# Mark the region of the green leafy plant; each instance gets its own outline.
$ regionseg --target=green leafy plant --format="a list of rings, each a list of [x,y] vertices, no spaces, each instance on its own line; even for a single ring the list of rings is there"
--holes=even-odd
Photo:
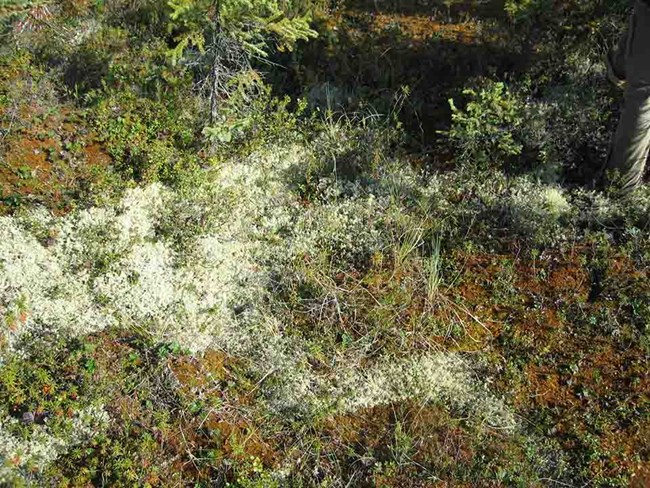
[[[459,109],[452,98],[449,102],[452,110],[452,126],[448,133],[450,141],[457,149],[457,157],[460,163],[481,168],[500,167],[507,161],[522,154],[524,147],[518,136],[518,131],[526,123],[525,104],[509,90],[504,82],[492,82],[479,90],[467,89],[462,92],[469,99],[464,109]]]

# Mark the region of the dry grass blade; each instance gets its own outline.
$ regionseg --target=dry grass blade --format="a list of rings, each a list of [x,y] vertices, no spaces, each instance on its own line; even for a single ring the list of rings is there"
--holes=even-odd
[[[432,240],[431,251],[431,255],[425,260],[425,265],[427,296],[429,304],[432,304],[439,293],[440,286],[442,282],[441,267],[442,262],[441,253],[441,240],[439,236],[435,236]]]

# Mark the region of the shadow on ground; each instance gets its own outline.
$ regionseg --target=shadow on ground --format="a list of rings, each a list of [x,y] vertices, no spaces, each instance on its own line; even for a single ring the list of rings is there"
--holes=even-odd
[[[388,113],[402,87],[408,87],[410,94],[400,116],[409,136],[409,146],[412,151],[424,154],[436,148],[440,154],[439,131],[447,129],[450,121],[449,97],[456,97],[471,78],[482,77],[506,77],[510,74],[523,71],[531,61],[531,57],[521,43],[516,45],[506,38],[504,29],[494,29],[503,14],[502,1],[445,2],[435,1],[359,0],[340,5],[332,16],[320,19],[318,27],[320,37],[297,52],[280,59],[279,63],[288,68],[271,77],[275,85],[296,95],[306,96],[313,105],[348,112],[374,110],[383,114]]]

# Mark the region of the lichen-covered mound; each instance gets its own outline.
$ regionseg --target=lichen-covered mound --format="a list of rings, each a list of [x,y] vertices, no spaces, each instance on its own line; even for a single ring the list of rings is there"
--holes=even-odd
[[[1,361],[9,361],[36,341],[78,338],[110,329],[132,330],[157,343],[173,343],[194,354],[216,349],[248,362],[258,378],[273,376],[273,381],[260,387],[271,411],[280,416],[312,416],[323,409],[344,413],[409,400],[443,402],[488,425],[514,430],[516,423],[513,414],[474,377],[466,360],[456,353],[429,352],[408,354],[395,362],[393,355],[358,351],[344,356],[328,350],[329,367],[313,368],[313,346],[291,331],[290,315],[282,311],[277,289],[305,280],[304,262],[324,260],[343,270],[382,252],[390,243],[388,228],[396,210],[385,182],[364,186],[325,180],[321,199],[306,205],[301,201],[295,176],[310,155],[297,147],[256,154],[244,161],[230,163],[206,174],[203,182],[189,190],[171,190],[159,184],[129,190],[117,206],[82,210],[58,218],[43,210],[30,211],[14,217],[0,217],[0,314],[3,318]],[[21,469],[42,471],[62,452],[109,425],[104,411],[99,407],[74,414],[65,435],[49,434],[46,422],[25,437],[19,436],[19,422],[8,416],[0,428],[3,439],[0,455],[11,462],[0,471],[6,480]]]

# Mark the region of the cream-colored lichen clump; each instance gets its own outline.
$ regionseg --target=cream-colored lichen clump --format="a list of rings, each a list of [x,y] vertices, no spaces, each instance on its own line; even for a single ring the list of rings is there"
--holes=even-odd
[[[347,388],[349,392],[344,401],[344,409],[350,411],[408,400],[416,400],[424,403],[428,402],[445,403],[468,413],[472,418],[496,428],[513,429],[516,425],[516,420],[504,403],[490,394],[485,387],[469,374],[468,364],[459,356],[452,354],[433,354],[400,361],[385,361],[368,370],[357,371],[352,377],[347,379]]]
[[[305,415],[325,407],[348,412],[375,405],[411,399],[449,403],[490,424],[510,428],[515,424],[507,409],[473,378],[461,356],[440,354],[395,361],[380,356],[362,367],[359,360],[343,361],[336,371],[314,371],[309,362],[309,347],[293,334],[286,334],[285,316],[278,315],[273,288],[275,280],[301,274],[300,262],[324,252],[343,263],[381,251],[387,240],[382,228],[389,213],[393,186],[380,184],[364,188],[354,184],[328,182],[319,199],[305,206],[294,188],[293,177],[305,163],[306,151],[295,148],[258,153],[241,162],[232,162],[206,173],[203,182],[188,190],[171,190],[160,184],[129,190],[117,206],[82,210],[58,219],[41,210],[15,217],[0,217],[0,316],[4,322],[1,355],[15,354],[35,336],[81,336],[113,326],[137,331],[157,342],[176,342],[196,354],[213,347],[245,359],[261,376],[274,378],[261,386],[271,408],[279,412],[302,411]],[[72,443],[48,437],[45,431],[24,444],[10,438],[4,439],[13,452],[0,453],[6,457],[19,450],[39,464],[47,463]]]
[[[53,435],[46,425],[34,425],[29,440],[12,432],[20,421],[12,416],[0,420],[0,486],[24,486],[18,482],[22,473],[38,473],[54,461],[67,450],[88,440],[106,428],[109,422],[109,416],[103,408],[93,406],[89,406],[76,414],[68,423],[67,435]]]
[[[301,151],[294,150],[254,156],[245,162],[225,165],[193,192],[173,192],[158,184],[130,190],[115,208],[92,208],[58,219],[37,211],[19,218],[3,217],[0,221],[0,311],[8,325],[4,336],[5,348],[12,349],[24,335],[44,333],[82,335],[111,326],[134,327],[145,331],[158,341],[176,341],[193,351],[200,351],[228,340],[228,334],[238,334],[231,328],[245,317],[263,312],[258,306],[265,301],[271,272],[289,264],[294,257],[328,246],[345,255],[381,245],[371,219],[378,220],[382,210],[370,197],[333,203],[309,210],[301,208],[283,177],[293,165],[301,164]],[[367,229],[353,232],[364,224]]]

